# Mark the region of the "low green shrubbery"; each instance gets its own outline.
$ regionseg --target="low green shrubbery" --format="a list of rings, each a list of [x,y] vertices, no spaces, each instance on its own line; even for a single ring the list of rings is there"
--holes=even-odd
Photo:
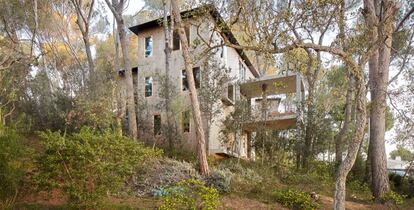
[[[152,157],[161,155],[162,151],[147,148],[133,140],[110,132],[99,133],[89,129],[84,128],[78,133],[66,136],[56,132],[43,132],[39,133],[44,145],[44,152],[37,157],[38,171],[36,175],[36,180],[40,188],[48,190],[55,189],[59,189],[70,197],[72,203],[95,204],[98,198],[108,193],[116,193],[125,186],[127,179],[132,176],[145,159]]]
[[[180,182],[176,185],[167,189],[167,193],[163,198],[163,203],[159,209],[162,210],[201,210],[213,210],[218,208],[219,202],[219,195],[217,190],[213,188],[206,187],[202,181],[191,179]]]
[[[370,189],[369,185],[365,182],[364,182],[357,180],[352,180],[347,183],[347,195],[349,195],[354,199],[366,201],[373,201],[374,198]]]
[[[390,191],[381,196],[381,202],[385,203],[387,202],[391,202],[396,205],[402,205],[404,202],[404,196],[400,195],[393,191]]]
[[[27,155],[28,150],[24,145],[22,141],[22,137],[18,135],[16,131],[10,128],[0,127],[0,209],[5,209],[11,207],[14,203],[22,184],[23,179],[25,174],[25,161],[23,160]]]
[[[276,201],[284,206],[292,209],[309,210],[317,209],[319,205],[315,202],[312,199],[308,193],[298,191],[291,189],[284,189],[282,190],[278,190],[273,193],[273,196]]]
[[[232,176],[230,171],[220,170],[213,170],[208,175],[204,177],[204,180],[207,186],[217,189],[218,191],[219,192],[223,194],[225,193],[229,193],[230,191],[230,186],[231,176]]]
[[[394,173],[390,173],[389,176],[390,183],[391,187],[392,190],[400,194],[405,195],[409,198],[410,198],[414,197],[414,177],[407,176],[403,178],[403,176]]]
[[[181,181],[189,179],[201,179],[198,173],[192,164],[184,161],[180,161],[168,158],[162,157],[164,158],[155,158],[149,161],[145,161],[142,166],[134,175],[132,179],[128,184],[138,196],[152,195],[157,197],[163,195],[166,188],[172,186]]]

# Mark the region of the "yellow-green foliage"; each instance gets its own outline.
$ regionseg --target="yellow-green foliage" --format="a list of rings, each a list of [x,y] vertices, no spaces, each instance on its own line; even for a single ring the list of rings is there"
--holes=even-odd
[[[25,167],[23,158],[27,156],[27,149],[23,146],[22,139],[13,129],[8,128],[0,126],[0,209],[7,208],[13,205],[15,199],[20,189],[25,171]]]
[[[309,210],[317,209],[319,205],[315,202],[312,199],[308,193],[298,191],[291,189],[286,189],[282,190],[278,190],[273,193],[273,196],[276,201],[284,206],[285,206],[292,209]]]
[[[167,194],[163,199],[163,205],[158,210],[194,210],[198,209],[207,210],[213,210],[218,208],[219,202],[219,195],[217,190],[213,188],[207,187],[200,180],[189,179],[184,181],[180,182],[175,186],[168,189]]]
[[[396,205],[402,205],[404,202],[404,196],[402,196],[398,194],[393,191],[391,191],[386,193],[381,196],[381,201],[384,202],[391,202],[395,204]]]
[[[116,193],[124,186],[126,181],[137,169],[144,160],[150,157],[161,155],[162,151],[147,148],[133,140],[110,132],[99,133],[89,129],[84,128],[78,133],[66,136],[56,132],[44,132],[40,133],[45,148],[44,152],[37,157],[37,161],[39,172],[36,177],[39,186],[48,189],[61,189],[73,202],[84,203],[92,203],[108,192]]]

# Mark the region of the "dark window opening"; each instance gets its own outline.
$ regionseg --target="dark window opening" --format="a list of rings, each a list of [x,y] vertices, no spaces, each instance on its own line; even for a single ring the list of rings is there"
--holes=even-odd
[[[220,44],[222,45],[220,48],[220,58],[224,58],[224,43],[222,39]]]
[[[152,55],[153,46],[153,42],[152,37],[146,37],[145,40],[145,57],[148,57]]]
[[[232,101],[234,101],[234,86],[232,85],[228,85],[228,91],[227,89],[228,95],[227,94],[228,99],[230,99]]]
[[[185,70],[182,70],[182,91],[187,91],[189,88],[188,84],[187,75]]]
[[[196,89],[200,88],[200,84],[201,78],[200,69],[199,67],[195,67],[194,69],[193,67],[193,76],[195,84]],[[182,91],[186,91],[189,90],[189,86],[186,71],[184,70],[182,70]]]
[[[147,97],[152,96],[152,77],[145,77],[145,97]]]
[[[183,132],[190,132],[190,111],[186,111],[182,112],[182,126]]]
[[[154,135],[160,135],[161,133],[161,116],[159,115],[154,115]]]
[[[200,75],[201,77],[200,73],[200,69],[199,67],[195,67],[194,69],[193,67],[193,73],[195,84],[196,89],[200,88]]]
[[[244,65],[240,60],[239,62],[239,78],[242,82],[243,81],[246,79],[246,69]]]
[[[178,29],[177,29],[173,31],[173,48],[171,49],[176,50],[180,50],[181,45],[180,40],[179,33]],[[190,32],[189,27],[185,27],[185,31],[187,38],[188,44],[190,44]]]

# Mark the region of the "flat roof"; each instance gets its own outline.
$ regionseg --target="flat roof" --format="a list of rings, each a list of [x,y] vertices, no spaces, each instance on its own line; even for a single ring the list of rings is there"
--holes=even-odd
[[[184,11],[180,13],[183,18],[190,18],[195,16],[199,13],[203,13],[208,12],[213,18],[216,22],[219,27],[220,25],[220,32],[222,36],[226,37],[232,44],[239,45],[239,43],[236,38],[215,7],[211,5],[204,5],[206,6],[201,6],[193,9]],[[157,19],[150,21],[137,25],[128,28],[133,32],[133,33],[137,35],[141,32],[149,29],[162,26],[162,17]],[[260,74],[257,70],[253,65],[243,50],[239,49],[235,49],[240,56],[248,67],[252,73],[256,78],[260,76]],[[168,20],[171,20],[170,16],[168,16]]]

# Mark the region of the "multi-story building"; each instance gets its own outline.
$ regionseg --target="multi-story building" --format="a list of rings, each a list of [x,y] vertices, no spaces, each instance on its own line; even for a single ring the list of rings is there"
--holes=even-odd
[[[214,53],[205,56],[210,44],[215,46],[228,42],[238,44],[237,39],[214,8],[208,7],[201,7],[191,10],[182,12],[194,65],[193,71],[197,87],[203,79],[200,73],[204,70],[206,59],[213,59],[225,66],[225,70],[228,77],[233,79],[223,90],[223,97],[217,100],[216,106],[222,110],[221,114],[216,116],[209,128],[205,127],[208,138],[208,154],[227,155],[250,158],[254,150],[251,146],[252,137],[260,125],[268,128],[277,130],[295,127],[298,117],[298,113],[291,99],[293,94],[294,99],[300,100],[303,87],[299,75],[293,74],[282,76],[261,76],[243,50],[222,46],[210,51]],[[197,143],[197,136],[191,116],[191,107],[186,73],[178,34],[174,31],[169,73],[165,75],[165,35],[161,18],[144,23],[129,28],[138,38],[138,60],[137,67],[133,69],[137,104],[145,104],[145,106],[138,105],[138,119],[140,138],[151,139],[155,145],[163,142],[157,142],[163,134],[160,129],[168,120],[173,121],[180,136],[181,141],[174,146],[195,151]],[[223,121],[234,109],[235,102],[245,98],[250,104],[253,117],[243,123],[242,129],[234,133],[232,143],[226,145],[221,142],[221,130],[224,129]],[[175,93],[173,101],[174,113],[168,119],[164,109],[160,105],[165,100],[161,95],[161,80],[163,76],[167,76],[172,83],[171,87]],[[268,105],[264,111],[268,114],[258,114],[258,109],[262,113],[264,109],[260,108],[264,99]]]

